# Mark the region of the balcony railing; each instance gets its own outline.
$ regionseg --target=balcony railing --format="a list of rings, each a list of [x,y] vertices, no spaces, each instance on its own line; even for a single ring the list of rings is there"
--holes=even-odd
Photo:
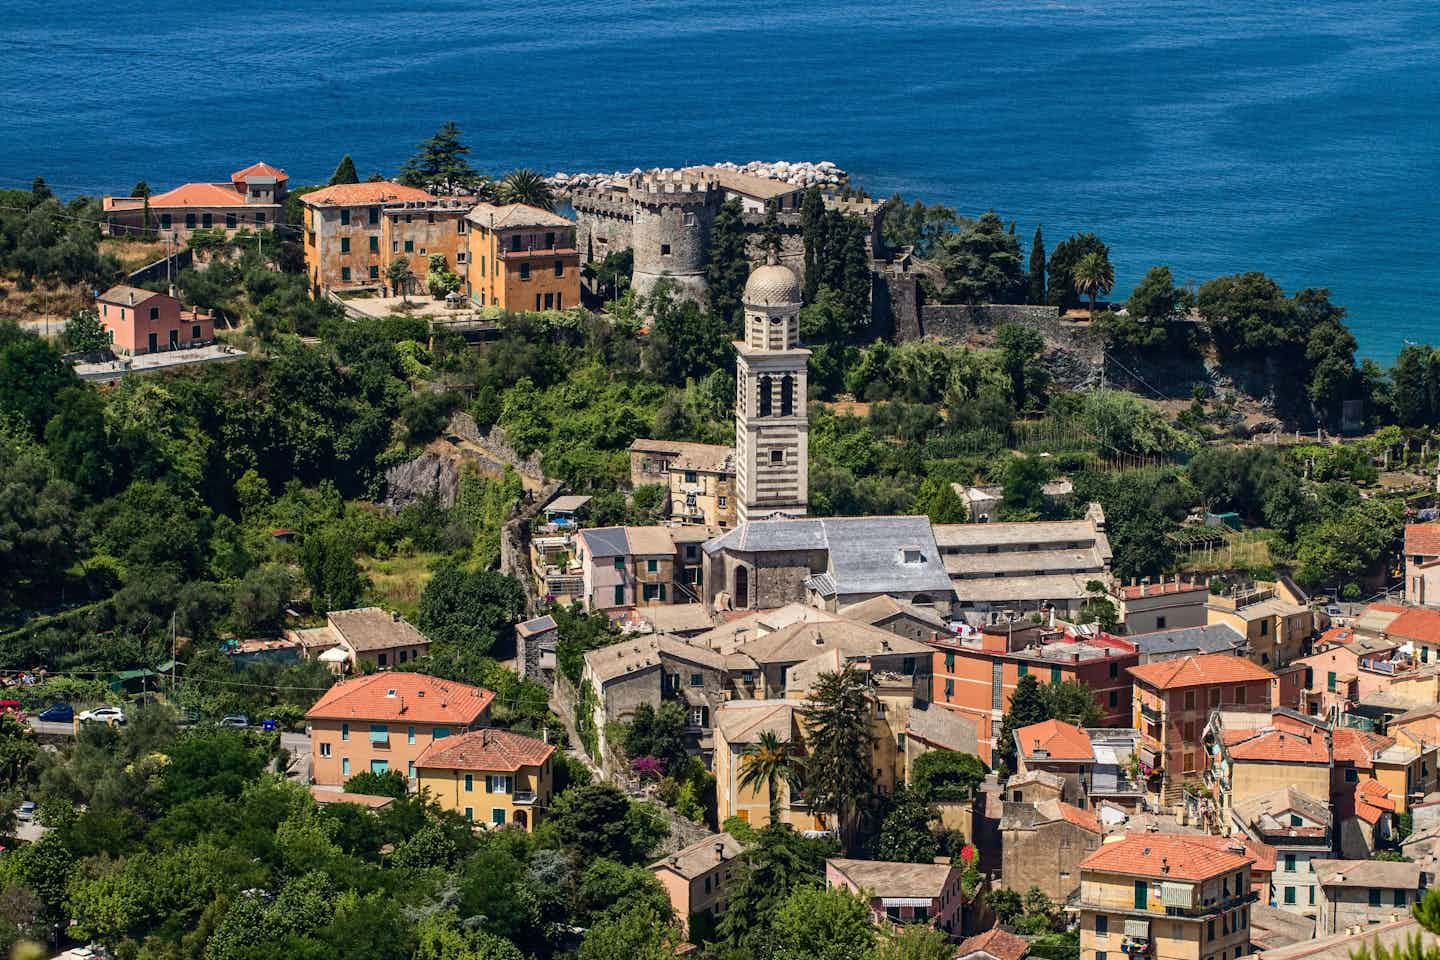
[[[536,792],[529,790],[515,790],[512,795],[513,802],[517,804],[530,805],[536,803]]]
[[[529,247],[517,250],[507,248],[499,251],[499,257],[504,260],[544,256],[568,256],[577,254],[577,249],[573,246],[562,246],[548,247],[541,246],[537,247]]]
[[[1142,703],[1140,709],[1142,717],[1154,723],[1160,723],[1164,719],[1161,711],[1147,704]]]

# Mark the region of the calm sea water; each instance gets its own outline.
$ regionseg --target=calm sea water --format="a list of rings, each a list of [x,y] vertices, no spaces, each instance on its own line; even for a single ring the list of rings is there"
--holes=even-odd
[[[41,173],[63,192],[119,192],[142,177],[158,188],[189,179],[218,178],[259,158],[284,166],[298,183],[327,178],[342,153],[352,153],[362,173],[393,170],[445,118],[461,124],[480,168],[615,169],[729,159],[833,159],[877,195],[898,191],[974,214],[991,207],[1015,221],[1026,244],[1038,221],[1051,245],[1075,229],[1096,229],[1111,246],[1121,294],[1153,263],[1169,263],[1182,281],[1247,269],[1268,271],[1287,287],[1326,286],[1347,306],[1363,354],[1388,362],[1406,339],[1440,341],[1433,315],[1440,214],[1440,5],[1430,0],[1291,3],[1225,0],[984,0],[905,4],[636,0],[540,5],[484,0],[419,4],[287,1],[96,3],[0,0],[0,184],[17,184]]]

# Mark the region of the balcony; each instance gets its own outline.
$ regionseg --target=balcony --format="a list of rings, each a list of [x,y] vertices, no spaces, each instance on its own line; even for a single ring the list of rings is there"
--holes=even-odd
[[[1163,712],[1147,704],[1142,702],[1140,709],[1142,717],[1151,722],[1159,724],[1163,722]]]
[[[1150,956],[1153,952],[1153,942],[1147,938],[1133,937],[1126,936],[1121,942],[1121,952],[1130,956]]]
[[[535,791],[529,790],[515,790],[512,795],[513,802],[518,805],[533,805],[537,799]]]
[[[557,247],[545,247],[529,247],[521,250],[503,249],[498,252],[498,257],[503,260],[517,260],[538,257],[559,257],[576,256],[578,251],[574,246]]]

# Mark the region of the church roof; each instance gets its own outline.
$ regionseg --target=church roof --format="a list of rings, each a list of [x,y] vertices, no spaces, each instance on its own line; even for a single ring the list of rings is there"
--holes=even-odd
[[[758,306],[801,305],[802,297],[798,279],[791,269],[779,263],[767,263],[754,269],[749,275],[742,298],[744,304]]]

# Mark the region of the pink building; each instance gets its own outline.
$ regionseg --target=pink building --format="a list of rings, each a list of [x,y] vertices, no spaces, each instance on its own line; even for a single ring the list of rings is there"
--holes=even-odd
[[[917,863],[826,858],[826,886],[832,888],[841,887],[868,898],[873,923],[899,926],[914,923],[927,924],[953,937],[961,936],[963,900],[961,874],[945,857],[931,863]]]
[[[171,296],[126,285],[116,285],[99,296],[96,306],[101,324],[109,336],[112,351],[118,355],[137,355],[204,345],[214,340],[214,323],[212,314],[182,308],[180,301]]]
[[[1404,535],[1405,553],[1405,600],[1412,604],[1433,606],[1440,605],[1440,523],[1407,524]]]
[[[198,229],[222,229],[230,236],[241,228],[257,231],[270,229],[283,220],[283,205],[287,190],[288,176],[283,170],[261,161],[235,171],[227,182],[202,182],[188,183],[148,198],[106,196],[101,201],[108,232],[112,235],[135,234],[182,242]]]

